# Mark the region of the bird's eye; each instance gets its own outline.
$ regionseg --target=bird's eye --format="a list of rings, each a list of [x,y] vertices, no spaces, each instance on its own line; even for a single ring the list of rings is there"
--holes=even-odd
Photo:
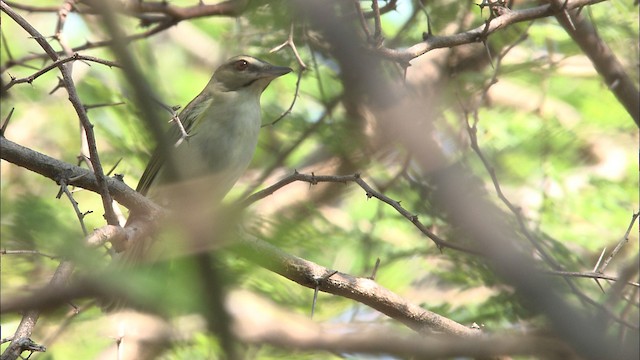
[[[249,63],[245,60],[239,60],[234,63],[234,65],[235,69],[239,71],[243,71],[247,69],[249,65]]]

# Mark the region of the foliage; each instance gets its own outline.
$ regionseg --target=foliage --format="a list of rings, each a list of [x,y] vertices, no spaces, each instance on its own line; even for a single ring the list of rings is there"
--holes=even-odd
[[[515,23],[491,33],[485,41],[436,49],[412,58],[410,67],[379,49],[404,49],[427,40],[427,12],[434,36],[460,34],[497,15],[470,2],[399,1],[395,11],[381,13],[382,45],[376,48],[374,38],[367,39],[352,3],[336,1],[324,6],[358,35],[355,50],[378,67],[368,70],[392,86],[351,94],[352,84],[370,79],[350,79],[336,44],[295,1],[253,2],[235,19],[232,13],[174,20],[176,26],[126,44],[158,100],[169,106],[184,106],[202,90],[218,63],[237,53],[251,54],[273,63],[303,69],[289,46],[270,52],[290,36],[306,67],[299,84],[293,74],[275,80],[262,96],[263,124],[272,124],[295,99],[292,111],[276,123],[262,128],[257,151],[250,168],[224,202],[229,204],[264,189],[290,174],[340,175],[359,174],[366,183],[416,217],[413,221],[354,182],[292,183],[247,207],[238,226],[286,253],[362,279],[376,271],[375,281],[413,304],[464,325],[481,324],[485,332],[527,334],[529,330],[557,329],[554,320],[505,275],[491,257],[436,245],[414,222],[455,246],[491,251],[476,238],[472,219],[460,224],[446,202],[487,200],[487,214],[498,214],[501,221],[486,226],[504,227],[510,241],[567,303],[586,313],[598,313],[604,305],[616,316],[637,325],[638,288],[630,285],[621,290],[627,301],[616,298],[615,281],[560,277],[547,272],[558,271],[592,273],[604,248],[606,258],[622,239],[634,213],[638,212],[637,126],[567,31],[551,16]],[[2,254],[3,294],[26,295],[46,284],[63,258],[78,266],[69,284],[110,268],[112,247],[87,249],[74,209],[66,198],[55,200],[60,185],[4,160],[2,164],[2,250],[34,250],[54,257]],[[314,293],[240,252],[215,244],[211,262],[220,283],[210,290],[186,240],[189,231],[167,234],[170,256],[104,281],[125,293],[136,304],[173,320],[197,313],[209,320],[211,293],[244,289],[260,295],[295,315],[308,316]],[[88,165],[77,158],[87,155],[78,132],[78,118],[58,80],[57,68],[28,83],[16,84],[5,90],[12,78],[25,78],[49,63],[41,48],[3,11],[2,44],[2,119],[15,109],[4,135],[7,139],[70,164]],[[157,141],[143,121],[126,70],[89,61],[73,61],[75,86],[91,120],[103,168],[124,176],[124,183],[134,188]],[[38,359],[97,358],[114,340],[99,331],[107,317],[96,307],[95,295],[70,299],[80,313],[44,312],[30,338],[49,347]],[[594,3],[581,10],[597,27],[598,33],[618,58],[638,89],[638,23],[632,2]],[[319,293],[313,320],[320,324],[400,325],[396,322],[348,297]],[[295,343],[282,339],[244,340],[242,356],[249,359],[366,358],[354,352]],[[211,321],[188,336],[172,338],[160,359],[208,359],[225,358],[219,331]],[[68,17],[61,35],[71,48],[112,37],[91,5],[80,1]],[[71,187],[89,231],[106,226],[101,198],[93,192]],[[172,20],[170,13],[131,10],[117,13],[120,25],[129,35],[155,28],[154,17]],[[618,277],[638,260],[638,223],[604,274]],[[56,11],[30,11],[11,3],[28,22],[46,36],[52,35],[57,19]],[[428,110],[416,111],[410,102],[385,125],[373,90],[384,90],[394,104],[413,99]],[[442,199],[440,175],[453,168],[462,171],[465,193]],[[638,330],[607,317],[609,336],[628,332],[637,344]],[[95,46],[78,53],[119,62],[112,48]],[[18,326],[16,315],[3,312],[2,324],[7,334]],[[411,136],[432,147],[439,153],[417,153]],[[515,213],[497,196],[494,182],[517,209]],[[468,131],[476,129],[480,154],[472,149]],[[22,3],[32,7],[60,6],[60,1]],[[228,244],[239,240],[236,230],[220,235]],[[167,7],[193,7],[193,1],[171,1]],[[406,135],[401,117],[415,115]],[[516,1],[513,11],[535,6]],[[369,13],[371,4],[362,1],[357,9]],[[367,28],[373,35],[375,20],[367,18]],[[244,316],[260,318],[263,308]],[[627,281],[638,282],[637,268]],[[60,51],[60,42],[51,40],[51,46]],[[175,255],[180,247],[187,255]]]

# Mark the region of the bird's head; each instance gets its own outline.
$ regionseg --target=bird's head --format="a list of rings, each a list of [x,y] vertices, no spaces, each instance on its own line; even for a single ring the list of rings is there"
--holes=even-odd
[[[261,93],[274,78],[287,74],[293,70],[288,67],[276,66],[256,58],[245,55],[239,55],[228,60],[215,71],[212,80],[214,86],[220,91],[224,92],[235,91],[239,91],[243,89],[250,89]]]

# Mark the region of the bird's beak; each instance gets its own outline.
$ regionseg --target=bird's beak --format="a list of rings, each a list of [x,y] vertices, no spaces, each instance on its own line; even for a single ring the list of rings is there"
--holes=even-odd
[[[261,72],[262,77],[271,78],[275,78],[289,73],[293,71],[291,68],[287,67],[271,65],[271,66],[264,68]]]

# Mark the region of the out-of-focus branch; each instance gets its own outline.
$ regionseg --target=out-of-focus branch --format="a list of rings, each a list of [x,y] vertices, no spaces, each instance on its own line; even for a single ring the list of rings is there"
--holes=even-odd
[[[640,128],[640,95],[632,80],[628,75],[622,65],[607,45],[600,37],[591,23],[583,15],[570,10],[571,8],[564,5],[561,0],[552,0],[551,5],[556,11],[556,18],[566,31],[592,62],[596,70],[602,77],[609,90],[615,95],[618,100],[625,108],[636,124]]]
[[[399,49],[391,49],[383,46],[369,50],[391,60],[404,64],[408,63],[411,59],[415,58],[435,49],[452,47],[461,45],[481,42],[489,35],[503,28],[520,22],[529,21],[554,15],[555,11],[548,3],[537,7],[518,10],[511,10],[507,8],[500,8],[500,15],[492,19],[487,23],[470,30],[458,34],[443,36],[429,35],[425,36],[424,41],[407,48]],[[595,4],[607,0],[568,0],[566,6],[569,10]]]
[[[210,16],[220,16],[235,17],[240,15],[245,10],[248,0],[230,0],[215,4],[184,7],[176,6],[166,2],[150,2],[126,1],[127,6],[121,7],[114,6],[113,10],[140,18],[144,25],[154,25],[153,27],[141,33],[130,35],[122,40],[129,42],[150,37],[171,27],[185,20]],[[13,66],[37,59],[46,58],[43,54],[28,54],[22,58],[8,61],[0,67],[0,74]],[[93,41],[67,50],[74,52],[113,45],[112,38],[101,41]],[[17,9],[22,9],[27,11],[48,12],[57,12],[60,7],[33,7],[12,2],[4,2],[9,6],[15,5]],[[99,5],[72,9],[82,14],[101,14]],[[83,1],[84,6],[92,2]]]
[[[218,3],[207,5],[201,4],[185,7],[176,6],[164,1],[151,2],[131,1],[126,1],[126,6],[122,8],[114,7],[114,10],[130,14],[149,14],[153,13],[166,15],[176,22],[189,19],[211,16],[227,16],[234,17],[242,14],[249,1],[247,0],[229,0]],[[156,19],[149,18],[146,21],[150,23],[165,21],[165,18],[160,17]]]
[[[202,4],[191,6],[177,6],[164,1],[149,1],[145,2],[135,1],[122,1],[120,6],[113,8],[118,12],[134,16],[138,15],[147,15],[146,19],[148,23],[165,21],[169,16],[175,20],[181,20],[211,16],[237,16],[241,14],[247,6],[248,0],[230,0],[208,5]],[[14,8],[30,12],[58,12],[61,8],[54,6],[36,6],[10,1],[5,1],[8,5]],[[101,11],[90,6],[79,7],[78,5],[87,5],[86,1],[81,4],[76,4],[71,10],[84,14],[97,14]],[[154,17],[148,16],[155,13]]]
[[[334,271],[312,262],[286,253],[272,245],[248,234],[243,234],[233,248],[239,254],[254,261],[258,264],[299,284],[313,289],[317,287],[322,291],[355,300],[371,307],[404,324],[415,331],[427,333],[432,332],[449,334],[466,337],[474,337],[480,335],[479,331],[463,325],[413,304],[370,279],[357,277],[344,273]],[[34,291],[31,295],[15,298],[3,299],[1,311],[7,313],[30,309],[52,309],[74,299],[90,296],[101,298],[107,295],[128,298],[119,284],[103,280],[114,278],[113,273],[79,280],[66,286],[46,287]]]
[[[31,308],[26,310],[17,329],[14,334],[11,344],[5,350],[0,358],[0,360],[14,360],[18,358],[23,351],[29,350],[34,351],[29,347],[33,347],[33,343],[29,338],[36,324],[40,314],[40,309]],[[46,289],[55,289],[64,285],[70,278],[74,268],[73,263],[66,261],[62,261],[59,265],[49,283]],[[47,351],[44,347],[41,351]]]
[[[380,65],[358,46],[362,42],[351,25],[340,21],[335,10],[301,1],[297,3],[301,12],[310,19],[310,27],[320,32],[328,43],[331,53],[340,67],[345,91],[355,106],[367,107],[376,119],[377,124],[388,131],[397,130],[395,140],[405,146],[415,157],[422,169],[431,169],[431,174],[426,176],[430,186],[430,204],[464,237],[484,251],[487,263],[504,282],[514,288],[527,307],[544,315],[557,333],[584,357],[594,359],[615,357],[633,358],[638,357],[637,343],[632,340],[619,343],[607,333],[607,327],[592,315],[583,311],[566,298],[558,283],[535,271],[537,261],[521,247],[522,238],[504,215],[503,210],[487,197],[483,189],[474,182],[474,178],[462,165],[456,164],[433,169],[433,157],[442,156],[442,150],[431,145],[427,136],[415,136],[416,124],[428,116],[419,106],[399,106],[410,94],[399,90],[390,83]],[[487,25],[494,29],[507,23],[493,24],[500,16]],[[516,15],[516,19],[526,13],[525,9]],[[428,40],[421,48],[428,51]],[[581,1],[567,2],[573,7]],[[511,13],[507,11],[503,16],[509,17]],[[541,10],[550,11],[548,6]],[[484,26],[478,32],[482,34]],[[412,55],[410,51],[406,55]]]
[[[385,326],[377,326],[373,324],[360,325],[320,324],[274,305],[252,294],[237,291],[231,293],[226,302],[235,322],[234,329],[238,337],[245,342],[255,344],[269,344],[280,347],[301,350],[320,350],[339,353],[388,354],[403,358],[423,359],[469,357],[496,359],[500,356],[515,355],[535,355],[545,358],[569,359],[575,356],[569,347],[555,339],[532,336],[521,336],[498,334],[468,337],[445,334],[416,334],[404,333]],[[249,315],[258,312],[260,316]]]

